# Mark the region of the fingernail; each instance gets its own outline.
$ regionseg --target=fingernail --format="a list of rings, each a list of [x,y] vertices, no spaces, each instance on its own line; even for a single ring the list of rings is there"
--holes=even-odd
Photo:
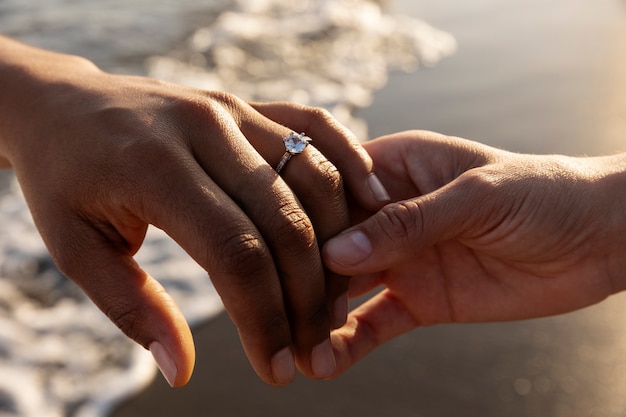
[[[170,386],[173,387],[175,383],[177,374],[177,368],[176,364],[161,343],[156,341],[149,344],[149,349],[156,363],[162,374]]]
[[[290,347],[286,347],[273,356],[271,362],[271,369],[274,382],[279,385],[286,385],[293,381],[296,374],[295,361]]]
[[[391,200],[387,191],[378,177],[374,173],[370,173],[367,178],[368,185],[375,199],[380,202],[387,202]]]
[[[333,305],[333,328],[339,328],[345,324],[347,319],[348,309],[348,295],[349,294],[345,293],[337,297]]]
[[[335,359],[330,340],[327,340],[314,347],[312,351],[311,362],[312,370],[315,377],[321,379],[329,377],[334,372],[336,365]]]
[[[366,235],[360,231],[357,230],[341,234],[327,242],[326,247],[326,253],[336,262],[343,265],[350,266],[355,265],[361,262],[371,255],[372,251],[372,246]]]

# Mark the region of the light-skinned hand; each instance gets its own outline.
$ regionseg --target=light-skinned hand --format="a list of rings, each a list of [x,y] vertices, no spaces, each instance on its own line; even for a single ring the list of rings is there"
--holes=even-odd
[[[336,273],[353,276],[350,286],[350,297],[366,294],[378,287],[383,288],[350,313],[347,325],[333,332],[332,339],[338,364],[336,376],[381,344],[416,327],[438,324],[518,320],[565,313],[596,303],[626,286],[626,155],[578,158],[555,155],[527,155],[511,153],[467,140],[412,130],[385,137],[364,144],[375,164],[377,173],[394,202],[376,212],[353,205],[352,210],[356,225],[325,243],[323,255],[326,265]]]

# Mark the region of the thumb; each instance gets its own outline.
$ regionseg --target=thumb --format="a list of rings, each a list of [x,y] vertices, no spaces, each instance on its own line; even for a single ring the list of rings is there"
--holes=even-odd
[[[119,250],[116,246],[95,237],[89,238],[93,231],[88,229],[76,241],[81,240],[79,245],[63,245],[50,247],[52,255],[60,270],[69,278],[74,281],[107,316],[115,324],[129,337],[151,352],[161,372],[169,384],[174,387],[186,385],[191,376],[195,360],[195,352],[192,335],[187,322],[173,299],[156,280],[139,267],[131,255]]]
[[[162,373],[170,385],[178,387],[186,384],[192,375],[195,359],[195,350],[190,329],[185,319],[175,302],[159,283],[142,269],[133,258],[145,236],[147,225],[133,216],[126,210],[114,210],[97,198],[92,190],[80,194],[82,198],[89,199],[89,205],[85,206],[72,195],[56,189],[57,178],[44,187],[35,180],[27,179],[20,181],[34,221],[58,269],[68,278],[75,282],[103,313],[130,338],[151,352]],[[94,207],[106,209],[107,216],[90,214]],[[75,181],[67,180],[68,186],[76,188]],[[111,197],[104,186],[98,191]],[[114,199],[128,203],[129,199]],[[115,221],[103,220],[111,216]],[[121,212],[123,216],[112,214]],[[43,188],[44,192],[37,192]]]
[[[417,250],[459,235],[467,217],[462,214],[468,211],[453,200],[460,200],[452,193],[436,192],[428,195],[387,205],[365,221],[343,232],[326,243],[322,252],[324,261],[329,269],[337,273],[347,275],[358,275],[382,271],[414,256]]]

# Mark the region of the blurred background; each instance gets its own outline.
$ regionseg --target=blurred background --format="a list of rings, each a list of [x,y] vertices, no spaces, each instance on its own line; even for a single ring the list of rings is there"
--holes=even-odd
[[[254,99],[287,99],[327,107],[363,139],[412,128],[435,130],[519,152],[591,155],[626,151],[626,4],[620,0],[480,0],[190,1],[151,1],[0,0],[0,32],[52,49],[82,54],[112,72],[143,74],[205,88],[222,89]],[[235,333],[207,279],[170,240],[153,230],[138,260],[170,289],[193,324],[198,356],[195,374],[187,388],[172,390],[156,373],[150,358],[123,338],[53,267],[35,233],[14,180],[6,172],[2,177],[0,200],[0,291],[0,415],[23,416],[281,416],[542,417],[626,416],[626,297],[620,294],[597,306],[559,317],[510,323],[439,326],[419,329],[387,344],[335,380],[319,382],[300,378],[287,388],[265,386],[250,369]]]

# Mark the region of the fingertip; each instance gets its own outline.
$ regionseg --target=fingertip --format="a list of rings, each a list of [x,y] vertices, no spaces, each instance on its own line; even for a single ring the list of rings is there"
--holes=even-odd
[[[185,385],[190,379],[195,363],[195,350],[192,334],[185,318],[176,303],[159,282],[142,269],[130,255],[120,255],[118,248],[96,245],[101,239],[88,239],[93,230],[86,230],[83,254],[66,275],[74,280],[110,320],[127,336],[151,352],[159,368],[170,385],[177,387]]]
[[[171,387],[180,387],[186,385],[190,378],[192,372],[195,353],[179,355],[177,358],[173,356],[170,349],[166,348],[163,344],[158,341],[154,341],[149,345],[148,349],[152,355],[154,360],[162,375]],[[174,351],[179,350],[175,348]]]
[[[148,349],[152,355],[155,362],[161,373],[171,387],[174,387],[176,383],[178,372],[178,367],[175,360],[172,357],[168,350],[158,341],[154,341],[149,345]]]
[[[336,366],[336,361],[334,352],[329,338],[323,342],[314,347],[311,353],[311,369],[315,378],[322,379],[328,378],[335,372]]]
[[[294,357],[290,347],[285,347],[272,357],[271,364],[272,380],[275,385],[286,385],[292,382],[296,376],[296,369]]]
[[[172,338],[167,336],[160,340],[155,340],[149,344],[148,349],[152,355],[155,362],[162,375],[171,387],[181,387],[187,384],[191,377],[195,363],[195,348],[193,342],[190,337],[185,336],[186,331],[178,329],[178,334],[174,335],[173,340],[167,340]]]
[[[346,151],[333,161],[339,170],[352,195],[356,200],[365,210],[376,211],[380,209],[386,204],[392,201],[389,193],[382,181],[375,171],[372,159],[365,149],[358,144],[358,148]]]
[[[336,272],[349,274],[355,266],[365,261],[372,254],[373,250],[372,244],[367,236],[361,230],[351,230],[338,235],[331,239],[324,245],[322,253],[324,260],[329,268]]]
[[[147,334],[152,334],[152,340],[147,347],[153,356],[160,371],[170,386],[175,387],[182,387],[188,383],[192,375],[195,363],[195,348],[192,333],[184,316],[172,298],[167,294],[159,283],[153,279],[149,279],[144,296],[145,304],[151,311],[145,319],[145,323],[156,323],[155,327],[145,329]],[[149,341],[149,336],[145,336]]]
[[[355,319],[351,316],[345,325],[339,329],[334,330],[330,335],[331,345],[333,349],[333,353],[335,358],[335,368],[333,374],[326,379],[331,379],[337,377],[342,374],[353,365],[355,361],[352,359],[350,347],[350,337],[354,331]]]
[[[372,196],[377,203],[386,203],[390,202],[390,198],[389,194],[384,186],[376,174],[372,172],[368,175],[366,179],[367,185],[370,191]]]
[[[195,348],[189,327],[185,325],[186,329],[177,329],[177,340],[174,344],[173,350],[175,353],[174,360],[176,364],[177,373],[174,382],[173,387],[181,387],[187,384],[191,378],[195,364]]]

